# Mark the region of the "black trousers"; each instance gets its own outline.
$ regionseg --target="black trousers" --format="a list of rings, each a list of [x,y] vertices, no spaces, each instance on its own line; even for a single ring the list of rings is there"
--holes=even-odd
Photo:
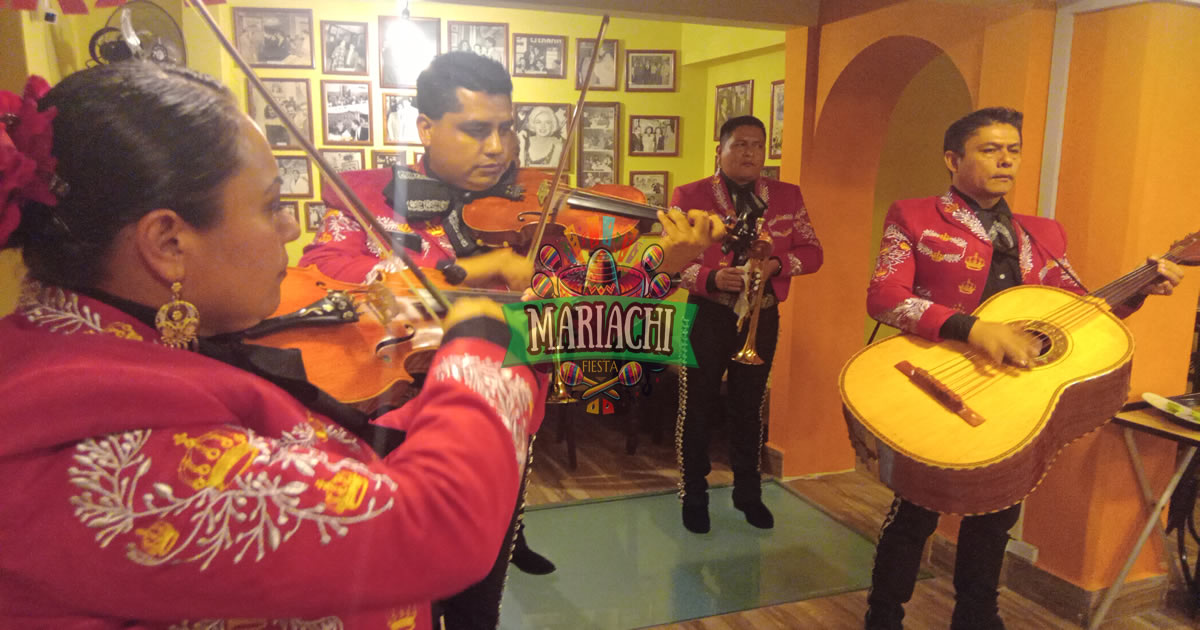
[[[779,326],[778,306],[760,309],[755,349],[763,361],[763,365],[754,366],[737,363],[731,359],[743,346],[749,326],[739,335],[736,329],[736,316],[730,308],[703,298],[693,297],[688,300],[698,307],[690,338],[698,367],[681,369],[679,384],[679,404],[676,428],[677,459],[680,467],[680,496],[685,505],[707,505],[707,475],[711,470],[709,448],[711,428],[724,411],[720,394],[722,377],[728,370],[727,386],[731,411],[729,431],[729,457],[734,476],[734,502],[761,501],[760,470],[760,454],[763,431],[762,413],[770,370],[776,348]]]
[[[1000,628],[997,599],[1000,576],[1008,540],[1008,532],[1019,518],[1021,503],[998,512],[965,517],[962,522],[958,539],[953,582],[957,598],[950,628]],[[904,615],[903,606],[912,596],[926,541],[936,528],[940,514],[911,503],[897,496],[884,523],[876,550],[871,589],[868,596],[867,628],[899,628]]]
[[[502,596],[516,538],[522,533],[526,486],[532,462],[532,436],[526,455],[526,463],[513,516],[489,575],[460,593],[435,603],[434,620],[441,614],[446,630],[493,630],[499,627]]]

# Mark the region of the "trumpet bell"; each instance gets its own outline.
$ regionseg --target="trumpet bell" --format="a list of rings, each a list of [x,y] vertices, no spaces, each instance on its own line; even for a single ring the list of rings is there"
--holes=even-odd
[[[743,347],[738,353],[734,355],[733,360],[739,363],[749,365],[762,365],[764,362],[752,346],[750,347]]]

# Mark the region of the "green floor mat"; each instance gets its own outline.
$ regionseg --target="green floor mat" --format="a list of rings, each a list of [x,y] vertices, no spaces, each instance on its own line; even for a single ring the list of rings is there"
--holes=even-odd
[[[695,535],[682,528],[679,502],[673,492],[584,502],[531,510],[524,515],[531,547],[554,561],[559,569],[548,576],[531,576],[511,567],[503,602],[501,626],[504,630],[531,629],[627,629],[703,617],[868,588],[875,545],[839,523],[777,483],[763,485],[764,502],[772,509],[777,523],[772,531],[752,528],[732,506],[730,487],[710,490],[711,533]]]

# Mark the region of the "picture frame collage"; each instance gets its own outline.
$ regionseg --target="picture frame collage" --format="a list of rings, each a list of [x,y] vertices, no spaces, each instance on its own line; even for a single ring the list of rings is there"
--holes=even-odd
[[[567,80],[568,68],[575,66],[574,87],[581,88],[596,39],[511,31],[508,23],[457,21],[433,17],[377,16],[377,31],[366,21],[315,19],[311,9],[233,7],[234,43],[252,67],[268,70],[318,69],[320,79],[295,78],[295,73],[262,77],[271,95],[308,141],[319,145],[319,153],[335,171],[415,165],[424,152],[417,126],[416,77],[437,54],[452,50],[470,51],[501,62],[514,78]],[[564,152],[569,156],[568,169],[581,187],[620,181],[622,153],[632,158],[674,158],[682,155],[682,117],[650,112],[622,112],[622,102],[606,100],[586,104],[573,146],[565,146],[567,124],[575,110],[573,103],[514,102],[514,127],[518,140],[518,162],[521,167],[553,170]],[[602,40],[589,92],[669,93],[678,91],[678,50],[624,49],[618,39]],[[320,229],[309,208],[323,209],[313,167],[301,153],[301,145],[272,108],[247,82],[246,110],[268,137],[284,179],[283,198],[310,202],[293,210],[309,231]],[[727,117],[753,108],[753,80],[717,85],[717,128]],[[627,181],[664,206],[669,201],[668,170],[633,170]],[[773,83],[769,139],[772,159],[782,154],[783,81]]]

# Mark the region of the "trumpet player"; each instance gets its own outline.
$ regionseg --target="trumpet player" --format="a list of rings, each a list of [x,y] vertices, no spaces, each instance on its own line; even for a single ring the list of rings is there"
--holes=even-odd
[[[804,205],[799,186],[759,176],[766,156],[766,126],[755,116],[738,116],[722,124],[716,149],[719,167],[712,176],[675,188],[671,207],[709,210],[734,225],[729,238],[708,248],[681,272],[682,286],[690,292],[689,302],[698,305],[690,340],[699,366],[681,369],[676,430],[677,459],[680,469],[679,491],[684,526],[694,534],[710,531],[706,475],[711,471],[709,452],[710,431],[725,407],[720,396],[722,378],[728,371],[729,424],[729,457],[734,476],[733,504],[753,526],[769,530],[775,522],[761,495],[760,454],[763,436],[762,410],[779,328],[778,303],[787,298],[790,277],[818,271],[824,256]],[[738,303],[743,311],[739,328]]]

